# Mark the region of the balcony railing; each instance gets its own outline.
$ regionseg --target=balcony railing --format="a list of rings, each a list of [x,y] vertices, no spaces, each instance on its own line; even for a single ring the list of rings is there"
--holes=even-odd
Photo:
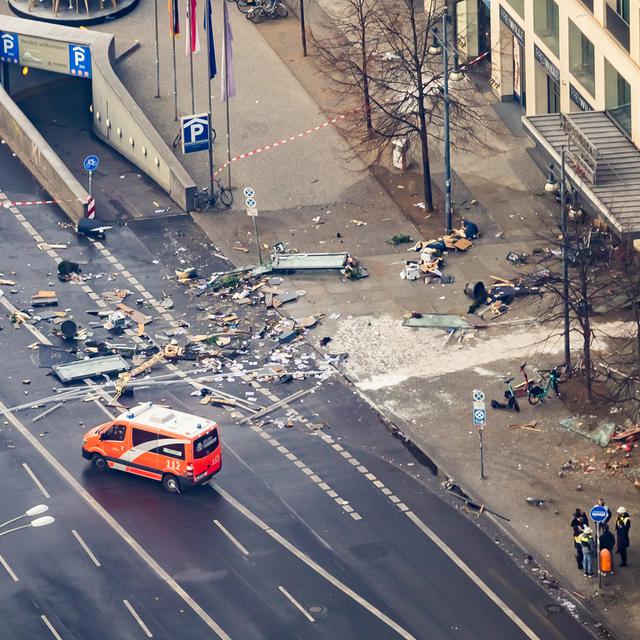
[[[606,4],[606,26],[608,30],[628,52],[630,49],[630,29],[629,25],[610,5]]]
[[[593,0],[581,0],[584,5],[593,13],[593,10],[594,4]]]
[[[631,104],[626,104],[618,107],[607,109],[606,112],[609,116],[626,134],[630,139],[632,130],[631,115]]]

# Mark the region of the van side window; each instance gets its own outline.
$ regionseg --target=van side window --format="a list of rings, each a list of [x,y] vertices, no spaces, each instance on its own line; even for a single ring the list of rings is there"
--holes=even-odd
[[[132,433],[132,442],[134,447],[139,446],[148,442],[158,440],[158,434],[143,429],[133,428]]]
[[[159,454],[178,459],[185,460],[185,445],[182,443],[171,443],[173,444],[163,445],[159,446],[155,451]]]
[[[124,441],[126,433],[126,425],[112,425],[102,436],[101,440],[113,441],[117,441],[121,442]]]

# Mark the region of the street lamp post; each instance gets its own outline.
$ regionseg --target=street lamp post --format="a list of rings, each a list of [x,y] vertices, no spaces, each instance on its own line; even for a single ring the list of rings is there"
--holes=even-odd
[[[8,529],[0,532],[0,537],[16,531],[31,527],[40,527],[48,525],[56,520],[50,516],[44,516],[33,519],[30,523]],[[1,529],[26,517],[31,517],[38,516],[48,511],[48,505],[40,504],[29,509],[22,514],[8,520],[0,525],[0,529]]]
[[[549,165],[549,176],[545,188],[546,192],[555,193],[560,191],[561,213],[562,253],[563,326],[564,354],[565,366],[568,372],[571,367],[570,334],[569,293],[569,278],[568,269],[569,265],[568,252],[568,240],[566,194],[566,151],[564,145],[561,150],[560,184],[558,184],[553,171],[553,165]]]
[[[54,522],[56,520],[51,516],[42,516],[44,517],[37,518],[31,521],[30,523],[9,529],[5,531],[0,532],[0,537],[8,534],[14,532],[27,528],[34,527],[36,528],[48,525]]]

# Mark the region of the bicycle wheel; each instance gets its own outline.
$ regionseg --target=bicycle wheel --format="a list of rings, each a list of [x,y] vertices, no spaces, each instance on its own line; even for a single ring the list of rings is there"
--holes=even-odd
[[[287,7],[286,9],[285,5],[279,2],[276,7],[275,9],[275,13],[278,17],[285,18],[287,17],[289,13]]]
[[[217,134],[215,128],[211,127],[211,141],[212,143],[215,142]]]
[[[173,148],[175,148],[181,143],[182,137],[182,133],[180,130],[174,139],[172,145]]]
[[[262,7],[256,7],[249,13],[245,15],[249,20],[255,24],[261,23],[264,17],[264,13]]]
[[[219,199],[226,208],[230,208],[233,203],[233,195],[232,190],[221,186],[218,195]]]
[[[200,212],[204,212],[208,210],[210,205],[209,198],[207,193],[198,193],[194,198],[194,207],[195,211]]]
[[[534,394],[530,392],[528,395],[528,401],[530,405],[534,406],[538,404],[539,403],[542,396],[537,394]]]
[[[240,12],[244,14],[248,17],[248,15],[252,10],[256,9],[256,4],[254,3],[249,3],[242,1],[244,0],[239,0],[237,6]]]

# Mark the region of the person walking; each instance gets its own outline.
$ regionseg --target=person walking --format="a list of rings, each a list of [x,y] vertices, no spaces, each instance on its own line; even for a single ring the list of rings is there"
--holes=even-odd
[[[615,543],[615,538],[609,528],[608,524],[603,523],[601,527],[600,539],[599,541],[601,550],[606,548],[609,552],[611,557],[611,568],[610,572],[611,574],[615,573],[614,568],[613,556]]]
[[[588,525],[588,516],[584,512],[577,508],[576,507],[570,525],[572,529],[573,533],[574,546],[576,551],[576,559],[578,570],[583,570],[583,557],[582,546],[580,540],[584,527]]]
[[[624,506],[620,506],[617,510],[617,516],[615,524],[617,547],[617,552],[621,557],[620,567],[627,567],[627,549],[630,545],[629,534],[631,523],[630,517]]]
[[[593,562],[596,552],[596,547],[591,528],[587,526],[583,530],[582,534],[580,536],[580,542],[582,547],[583,561],[583,567],[584,575],[588,577],[593,577]]]

